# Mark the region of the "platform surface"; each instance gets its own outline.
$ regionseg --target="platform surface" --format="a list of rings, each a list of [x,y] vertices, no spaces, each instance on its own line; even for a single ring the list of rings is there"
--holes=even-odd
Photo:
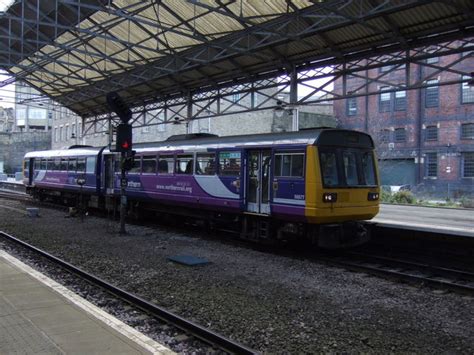
[[[0,249],[0,354],[158,354],[174,354],[170,350],[94,306],[57,283],[27,266]]]
[[[430,232],[467,237],[474,237],[474,209],[458,209],[444,208],[426,207],[407,205],[399,205],[381,204],[379,213],[375,218],[371,220],[381,226]]]

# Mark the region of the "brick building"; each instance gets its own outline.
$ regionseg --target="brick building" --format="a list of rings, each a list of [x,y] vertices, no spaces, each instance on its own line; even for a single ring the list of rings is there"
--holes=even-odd
[[[411,64],[409,71],[410,82],[420,80],[430,87],[413,90],[398,90],[394,83],[403,84],[406,78],[406,68],[403,64],[396,67],[387,66],[366,71],[363,75],[346,77],[346,84],[348,93],[367,84],[367,92],[380,91],[379,95],[361,96],[335,101],[334,106],[334,114],[340,126],[368,132],[372,135],[377,146],[382,184],[389,185],[411,184],[413,190],[441,197],[456,198],[474,193],[474,88],[466,83],[436,86],[438,82],[446,82],[460,79],[460,74],[456,74],[456,68],[469,73],[474,67],[474,56],[464,53],[426,59],[426,65]],[[342,93],[342,79],[335,82],[335,93]],[[436,67],[451,65],[451,71],[439,71]],[[458,64],[452,65],[457,60]]]

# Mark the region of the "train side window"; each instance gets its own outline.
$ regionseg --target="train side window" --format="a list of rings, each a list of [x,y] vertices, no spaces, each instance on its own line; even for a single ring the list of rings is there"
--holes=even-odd
[[[304,153],[292,153],[289,152],[285,153],[275,153],[275,164],[274,173],[275,177],[304,177]]]
[[[339,181],[336,152],[320,152],[320,161],[321,173],[323,180],[324,186],[328,187],[332,187],[341,185]]]
[[[45,159],[40,159],[39,164],[39,170],[46,170],[47,160]]]
[[[173,172],[174,163],[174,159],[172,155],[161,155],[159,156],[158,167],[158,173],[161,174],[172,174]]]
[[[85,172],[86,163],[86,159],[84,158],[78,158],[77,163],[77,172],[81,173]]]
[[[48,163],[48,170],[55,171],[59,171],[60,169],[60,158],[56,158],[51,162],[53,163]]]
[[[135,156],[133,161],[133,165],[129,172],[130,173],[135,174],[139,174],[141,170],[141,156]]]
[[[91,173],[91,174],[95,173],[96,158],[94,157],[87,157],[86,160],[86,173]]]
[[[215,154],[213,153],[197,153],[196,158],[196,174],[199,175],[215,175],[216,170],[215,167]]]
[[[187,154],[185,155],[177,155],[176,158],[176,166],[175,170],[177,174],[184,174],[191,175],[193,172],[193,163],[194,163],[193,159],[193,155]]]
[[[77,163],[77,158],[69,158],[68,167],[68,171],[70,172],[74,172],[76,171]]]
[[[156,164],[157,166],[156,156],[143,156],[142,163],[142,173],[155,174],[156,172]]]
[[[34,170],[41,170],[41,159],[39,158],[35,158],[34,163]]]
[[[60,161],[60,170],[63,171],[67,171],[68,169],[68,159],[66,158],[62,158]]]
[[[55,167],[56,167],[55,160],[51,159],[47,159],[46,164],[45,170],[50,170],[48,171],[56,170]]]
[[[241,164],[241,152],[219,152],[219,174],[226,176],[240,176]]]

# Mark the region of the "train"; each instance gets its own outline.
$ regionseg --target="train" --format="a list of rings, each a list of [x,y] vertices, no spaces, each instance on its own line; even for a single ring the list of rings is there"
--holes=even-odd
[[[194,220],[209,228],[225,227],[234,229],[242,238],[260,241],[284,241],[303,238],[323,248],[335,248],[358,245],[370,239],[371,230],[369,220],[378,213],[380,188],[374,144],[370,135],[358,131],[329,128],[320,128],[302,131],[221,137],[209,134],[189,134],[173,136],[162,142],[134,144],[134,158],[125,180],[121,179],[121,155],[107,147],[73,146],[68,149],[30,152],[24,156],[24,182],[27,192],[39,200],[50,198],[73,204],[81,197],[90,208],[115,209],[120,203],[121,183],[125,188],[127,210],[130,215],[151,214],[157,218],[176,218],[181,221]]]

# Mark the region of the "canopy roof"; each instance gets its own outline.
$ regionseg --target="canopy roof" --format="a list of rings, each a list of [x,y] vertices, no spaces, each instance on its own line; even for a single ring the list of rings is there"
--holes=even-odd
[[[474,31],[474,4],[471,0],[431,1],[399,0],[388,1],[374,0],[176,0],[146,0],[140,1],[118,0],[18,0],[5,12],[0,15],[0,65],[12,74],[83,117],[97,116],[109,112],[104,99],[108,92],[117,91],[131,107],[162,100],[166,97],[206,91],[237,83],[257,80],[262,76],[276,76],[300,66],[319,63],[323,66],[345,57],[368,56],[375,52],[386,52],[472,35]]]

